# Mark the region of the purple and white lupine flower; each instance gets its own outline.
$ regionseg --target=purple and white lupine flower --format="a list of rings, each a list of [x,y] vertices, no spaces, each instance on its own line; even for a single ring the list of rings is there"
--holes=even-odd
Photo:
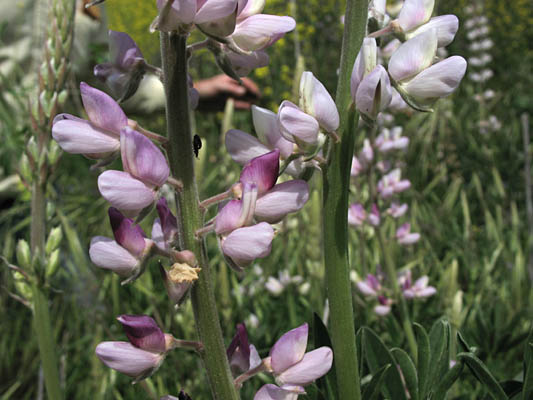
[[[165,183],[169,176],[170,170],[165,157],[159,148],[146,137],[131,128],[127,127],[120,131],[120,138],[122,162],[125,172],[109,170],[101,174],[98,179],[98,187],[102,196],[114,206],[135,216],[139,211],[153,203],[156,199],[159,188]]]
[[[128,119],[119,105],[109,95],[83,82],[79,85],[83,104],[89,119],[88,121],[68,114],[59,114],[54,119],[52,129],[52,136],[64,151],[74,154],[81,154],[94,159],[106,158],[120,149],[120,133],[122,129],[128,126]]]
[[[378,303],[373,309],[373,310],[376,314],[380,316],[384,316],[390,313],[392,304],[393,304],[392,300],[383,295],[379,295],[378,297],[377,295]]]
[[[301,110],[315,118],[321,128],[327,132],[333,133],[338,129],[340,122],[339,114],[333,99],[323,84],[309,71],[305,71],[302,75],[299,88],[299,106]]]
[[[367,217],[366,213],[362,204],[356,203],[350,206],[348,210],[348,224],[354,226],[362,226]]]
[[[280,150],[276,150],[255,158],[246,164],[241,173],[240,182],[243,188],[242,199],[229,201],[219,212],[215,220],[215,232],[221,236],[221,247],[224,254],[229,257],[239,266],[245,266],[257,258],[266,257],[270,252],[274,232],[270,224],[279,222],[289,213],[299,211],[307,201],[309,196],[307,182],[300,180],[294,180],[275,185],[279,170],[279,160]],[[256,225],[249,226],[254,220],[263,221]]]
[[[160,249],[169,251],[170,245],[176,238],[178,233],[177,226],[177,219],[172,213],[165,198],[161,197],[158,201],[156,207],[159,217],[154,220],[151,237],[154,242]]]
[[[449,95],[457,88],[465,73],[467,64],[464,58],[455,55],[432,65],[434,59],[436,55],[438,42],[436,29],[430,29],[402,44],[394,53],[389,62],[388,68],[390,76],[397,83],[397,88],[403,96],[414,100],[417,104],[426,105],[431,104],[438,99]]]
[[[409,223],[404,223],[406,224],[401,225],[396,232],[396,238],[399,244],[404,245],[410,245],[415,243],[419,241],[420,239],[420,234],[418,233],[414,233],[410,232],[410,228],[411,228]]]
[[[278,279],[271,276],[268,278],[264,285],[265,289],[270,293],[275,296],[281,295],[286,288],[290,285],[298,285],[303,284],[299,288],[300,294],[303,290],[304,292],[308,282],[303,283],[303,277],[299,276],[300,275],[291,276],[288,270],[283,270],[278,273]]]
[[[376,203],[372,204],[371,211],[368,215],[368,221],[371,225],[375,227],[379,226],[379,225],[381,221],[380,212]]]
[[[379,195],[383,198],[388,198],[393,195],[409,189],[411,185],[409,180],[401,180],[401,171],[398,167],[382,177],[378,183],[377,188]]]
[[[152,375],[159,367],[163,361],[167,351],[171,348],[171,343],[172,339],[171,335],[165,335],[152,318],[147,316],[123,315],[117,318],[122,324],[130,342],[118,341],[102,342],[96,348],[95,352],[99,359],[107,366],[133,378],[135,383]]]
[[[109,30],[109,42],[110,62],[99,64],[94,67],[94,75],[106,84],[111,90],[115,97],[119,98],[119,101],[124,101],[131,97],[136,91],[146,71],[146,64],[143,55],[134,40],[126,33]]]
[[[297,144],[304,149],[310,146],[315,146],[318,142],[320,126],[317,120],[312,116],[304,112],[292,102],[286,100],[281,103],[278,112],[278,121],[281,133],[284,138],[289,141]]]
[[[377,64],[377,47],[375,38],[365,38],[363,44],[354,64],[351,77],[351,95],[357,109],[368,118],[375,120],[379,112],[385,109],[390,103],[392,95],[389,77],[383,66]]]
[[[227,132],[225,142],[228,151],[233,160],[242,165],[245,164],[254,158],[270,152],[276,149],[280,150],[280,157],[282,160],[288,158],[293,152],[294,148],[294,144],[284,138],[281,134],[277,119],[277,114],[269,110],[256,106],[252,106],[252,116],[257,138],[249,134],[239,130],[233,129]],[[302,169],[302,163],[295,159],[287,168],[286,171],[290,176],[298,176]]]
[[[295,21],[292,17],[286,16],[279,16],[263,14],[250,15],[240,19],[229,39],[234,47],[241,52],[248,52],[262,50],[273,45],[273,44],[287,33],[295,29],[296,25]]]
[[[93,263],[101,268],[108,269],[124,277],[136,277],[141,273],[144,262],[149,255],[152,248],[153,242],[146,237],[140,226],[136,225],[132,219],[127,218],[115,208],[111,207],[108,212],[115,240],[101,236],[97,236],[92,239],[89,251],[90,258]]]
[[[429,280],[428,276],[424,275],[418,279],[412,284],[410,278],[402,287],[404,297],[408,299],[419,298],[426,298],[435,295],[437,291],[433,286],[428,286]]]
[[[246,372],[259,366],[262,362],[262,361],[254,345],[249,343],[246,327],[243,323],[237,324],[237,332],[231,342],[227,349],[227,355],[232,373],[236,376]]]
[[[391,22],[394,31],[404,38],[408,40],[430,29],[435,29],[438,39],[438,46],[443,47],[452,42],[458,29],[459,23],[458,18],[454,15],[444,15],[431,18],[434,7],[435,0],[406,0],[399,14],[397,19]]]
[[[274,345],[271,350],[268,358],[263,361],[267,366],[268,370],[273,373],[277,384],[285,391],[290,393],[299,394],[304,393],[303,387],[311,383],[324,375],[330,370],[333,359],[333,355],[332,350],[328,347],[321,347],[310,352],[306,352],[308,336],[308,324],[304,324],[299,327],[292,330],[284,334]],[[253,399],[268,399],[277,397],[268,397],[269,390],[265,390],[263,386]],[[259,394],[265,397],[258,397]]]
[[[401,204],[395,203],[397,202],[392,202],[390,206],[387,210],[387,214],[391,215],[394,218],[399,218],[404,215],[407,211],[409,206],[405,203]]]
[[[378,277],[372,274],[368,274],[364,281],[356,281],[356,285],[359,291],[365,296],[372,297],[376,297],[382,292],[383,288]]]
[[[393,150],[402,150],[406,149],[409,143],[409,138],[402,136],[403,127],[397,126],[389,130],[388,128],[384,128],[380,134],[375,140],[374,144],[378,150],[382,153],[386,153]]]

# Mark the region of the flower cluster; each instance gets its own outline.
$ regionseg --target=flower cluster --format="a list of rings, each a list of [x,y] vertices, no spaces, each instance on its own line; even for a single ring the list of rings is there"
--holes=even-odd
[[[246,329],[243,323],[238,325],[236,334],[227,350],[228,358],[234,374],[243,374],[236,378],[235,382],[240,385],[246,380],[261,372],[268,372],[274,376],[276,384],[267,384],[261,387],[255,395],[253,400],[295,399],[301,394],[305,394],[305,387],[327,373],[331,367],[333,358],[332,350],[328,347],[322,347],[306,353],[308,337],[308,324],[304,324],[284,334],[274,345],[271,349],[268,357],[261,359],[255,347],[249,343]]]
[[[383,275],[379,273],[375,275],[369,273],[364,280],[355,279],[356,286],[360,293],[367,298],[376,300],[377,303],[372,310],[379,316],[384,316],[390,313],[394,301],[390,297],[390,292],[388,288],[383,285]],[[408,270],[404,273],[399,275],[397,280],[405,299],[421,299],[433,296],[437,292],[433,286],[428,286],[429,280],[428,276],[424,275],[419,278],[413,283],[411,270]]]
[[[354,104],[366,120],[375,121],[379,112],[387,108],[392,103],[399,104],[395,91],[412,107],[418,110],[429,110],[435,101],[452,93],[458,86],[466,70],[466,62],[461,56],[453,56],[435,63],[438,49],[452,42],[458,28],[458,18],[453,15],[445,15],[431,18],[434,6],[434,0],[423,1],[405,0],[397,19],[392,20],[382,29],[372,33],[365,39],[353,69],[351,81],[351,91]],[[397,38],[388,43],[383,51],[379,51],[375,38],[393,32]],[[391,20],[385,13],[385,6],[372,2],[370,16],[382,15],[381,21]],[[387,69],[378,63],[378,59],[388,59]]]
[[[300,177],[307,168],[314,168],[316,163],[312,156],[318,154],[327,134],[334,135],[339,125],[339,116],[335,103],[325,87],[311,72],[307,71],[302,74],[299,89],[299,106],[289,101],[282,102],[277,113],[258,107],[252,107],[253,124],[258,138],[239,130],[229,130],[226,135],[226,147],[232,158],[237,162],[243,164],[247,162],[252,158],[276,149],[279,151],[281,159],[289,162],[284,171],[294,177]],[[311,159],[304,157],[311,154]]]

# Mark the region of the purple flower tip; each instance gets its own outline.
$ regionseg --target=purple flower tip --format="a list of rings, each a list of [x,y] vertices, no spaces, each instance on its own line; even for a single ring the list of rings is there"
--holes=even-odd
[[[145,242],[144,237],[146,236],[140,226],[135,224],[133,220],[125,217],[119,210],[113,207],[109,207],[108,213],[111,225],[116,242],[134,255],[138,257],[141,255],[145,247]]]
[[[279,166],[280,150],[277,149],[257,157],[249,161],[242,170],[239,182],[257,184],[259,196],[262,195],[273,187],[277,180],[279,172]]]
[[[165,337],[163,332],[151,317],[143,315],[139,316],[135,315],[120,315],[117,319],[123,326],[125,332],[129,340],[134,346],[147,351],[162,353],[166,351]]]
[[[174,233],[177,232],[177,219],[172,213],[169,207],[165,198],[161,197],[157,203],[156,207],[158,214],[160,218],[162,229],[166,240],[169,240]]]

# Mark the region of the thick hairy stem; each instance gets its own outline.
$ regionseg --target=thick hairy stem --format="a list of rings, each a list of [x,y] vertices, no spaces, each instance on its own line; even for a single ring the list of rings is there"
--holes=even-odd
[[[195,233],[203,224],[203,217],[199,204],[197,188],[194,171],[193,139],[191,134],[190,123],[187,75],[187,53],[186,42],[187,36],[175,34],[161,33],[161,46],[166,98],[166,109],[168,137],[168,154],[173,177],[180,180],[183,184],[182,190],[176,194],[177,200],[178,218],[180,222],[180,242],[182,249],[191,250],[197,258],[201,271],[197,280],[191,291],[191,297],[198,336],[205,349],[201,354],[206,367],[213,398],[224,400],[239,399],[238,394],[234,386],[226,354],[213,291],[211,273],[206,254],[203,241],[196,239]]]
[[[330,158],[324,174],[323,195],[323,216],[324,250],[327,288],[330,310],[330,331],[334,354],[339,399],[361,399],[357,351],[355,343],[355,331],[351,287],[349,276],[347,213],[351,163],[354,149],[356,112],[350,108],[350,77],[354,62],[361,45],[366,28],[368,0],[348,0],[345,20],[346,24],[343,39],[339,80],[336,97],[336,104],[341,116],[341,122],[338,132],[340,143],[330,143]]]

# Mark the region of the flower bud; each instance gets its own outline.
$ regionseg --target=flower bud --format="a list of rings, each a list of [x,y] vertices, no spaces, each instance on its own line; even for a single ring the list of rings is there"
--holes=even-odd
[[[24,239],[20,239],[17,243],[16,251],[16,255],[18,266],[24,270],[30,270],[32,265],[31,258],[31,253],[30,248],[28,244]]]
[[[52,229],[49,234],[46,242],[45,249],[46,254],[50,254],[51,253],[58,248],[61,242],[63,235],[61,226],[59,226]]]
[[[60,249],[55,249],[57,250],[52,251],[48,258],[46,268],[46,277],[48,278],[54,275],[58,268],[60,263]]]

